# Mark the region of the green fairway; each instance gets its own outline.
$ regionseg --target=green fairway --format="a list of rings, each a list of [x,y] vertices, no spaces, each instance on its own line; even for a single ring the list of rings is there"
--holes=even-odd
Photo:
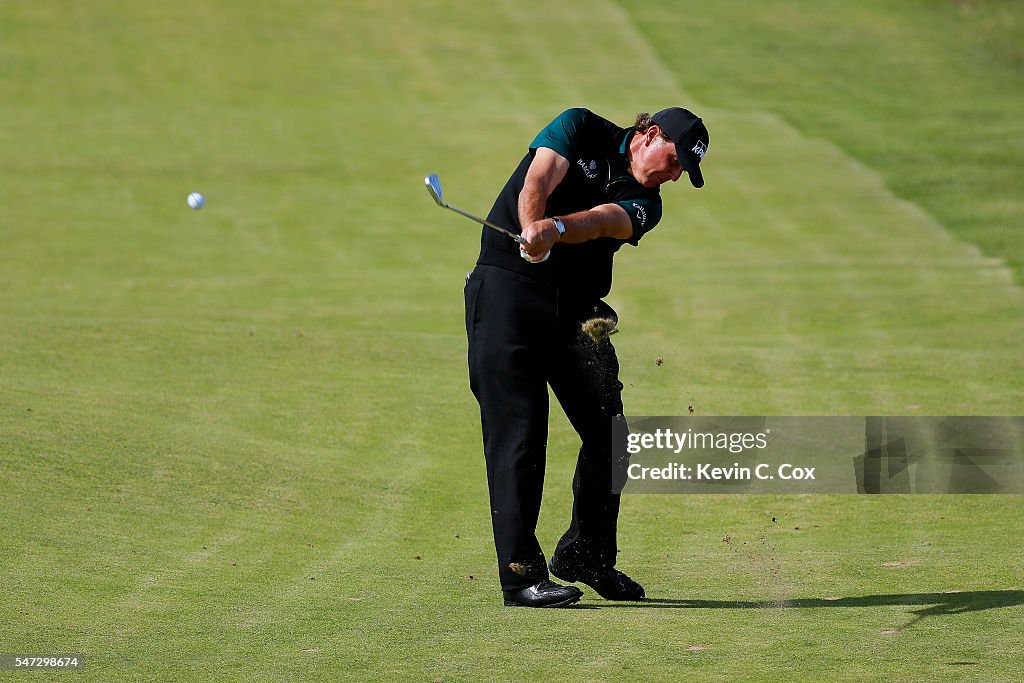
[[[627,415],[812,415],[1020,415],[1024,405],[1024,205],[1020,200],[1024,94],[1019,34],[1024,6],[1004,2],[812,3],[587,3],[239,2],[155,4],[99,0],[86,3],[19,3],[0,7],[0,508],[0,653],[79,653],[87,663],[74,680],[859,680],[1011,680],[1021,677],[1023,502],[1020,496],[626,496],[620,522],[620,566],[647,586],[648,602],[616,605],[588,591],[577,610],[513,610],[500,606],[477,408],[468,387],[461,286],[478,253],[479,227],[431,203],[421,178],[439,172],[451,203],[483,215],[537,131],[564,108],[582,105],[626,125],[639,111],[686,105],[705,117],[711,134],[704,189],[665,186],[665,217],[639,248],[620,251],[610,302],[621,315],[618,348]],[[539,538],[548,554],[569,520],[577,438],[555,406]],[[201,212],[185,205],[192,190],[207,196]]]

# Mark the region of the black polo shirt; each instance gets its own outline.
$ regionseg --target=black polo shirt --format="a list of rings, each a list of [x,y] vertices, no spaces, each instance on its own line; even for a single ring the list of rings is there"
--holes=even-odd
[[[516,233],[522,232],[518,214],[518,200],[529,166],[538,147],[551,148],[570,162],[566,176],[550,196],[545,211],[545,216],[562,216],[609,203],[617,203],[625,209],[633,224],[633,236],[628,240],[601,238],[578,244],[556,243],[547,262],[532,264],[519,257],[519,244],[496,232],[485,228],[482,233],[479,264],[500,266],[546,282],[569,294],[587,298],[603,298],[611,290],[613,255],[626,242],[634,245],[661,220],[662,206],[659,189],[645,188],[630,175],[627,151],[635,129],[620,127],[586,109],[578,108],[565,111],[543,129],[531,144],[528,152],[502,190],[488,215],[489,220]]]

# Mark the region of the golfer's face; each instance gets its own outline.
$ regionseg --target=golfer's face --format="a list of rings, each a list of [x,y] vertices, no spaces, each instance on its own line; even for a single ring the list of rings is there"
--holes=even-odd
[[[647,141],[640,154],[640,163],[636,165],[634,177],[645,187],[654,188],[669,181],[676,182],[683,172],[674,144],[657,135]]]

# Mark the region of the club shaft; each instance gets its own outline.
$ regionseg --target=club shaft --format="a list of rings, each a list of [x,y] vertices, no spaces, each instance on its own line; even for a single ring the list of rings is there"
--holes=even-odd
[[[441,205],[461,215],[477,222],[484,226],[502,233],[510,237],[520,244],[525,246],[526,240],[520,235],[518,235],[487,220],[479,217],[446,203]]]

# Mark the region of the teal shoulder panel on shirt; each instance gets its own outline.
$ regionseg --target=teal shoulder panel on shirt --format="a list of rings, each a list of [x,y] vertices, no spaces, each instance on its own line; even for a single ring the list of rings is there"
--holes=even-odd
[[[585,125],[587,118],[593,114],[585,108],[574,108],[566,110],[545,127],[536,137],[530,145],[530,150],[534,150],[541,146],[549,148],[566,158],[570,158],[572,154],[571,150],[573,140]]]
[[[633,227],[633,235],[626,241],[636,247],[640,239],[658,224],[662,216],[662,204],[660,196],[653,198],[644,198],[621,200],[616,203],[624,209],[630,217]]]

